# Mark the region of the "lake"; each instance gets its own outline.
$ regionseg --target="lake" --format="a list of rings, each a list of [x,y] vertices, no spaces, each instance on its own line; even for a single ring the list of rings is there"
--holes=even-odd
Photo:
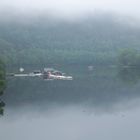
[[[72,75],[74,79],[70,81],[62,80],[45,81],[41,78],[35,77],[7,78],[7,88],[5,92],[1,97],[1,101],[5,102],[4,113],[0,118],[0,139],[5,140],[133,140],[139,140],[140,136],[139,132],[140,128],[139,122],[140,118],[140,69],[123,69],[113,68],[97,67],[90,69],[86,66],[68,66],[66,67],[57,67],[55,68],[61,70],[67,74]],[[27,68],[27,71],[33,70],[33,68]]]

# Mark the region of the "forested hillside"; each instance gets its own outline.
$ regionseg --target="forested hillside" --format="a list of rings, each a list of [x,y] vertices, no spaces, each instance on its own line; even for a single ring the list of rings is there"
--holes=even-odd
[[[6,77],[5,70],[5,63],[4,65],[3,60],[2,62],[0,58],[0,96],[3,95],[4,91],[6,87],[6,82],[5,75]],[[4,111],[3,106],[4,108],[5,104],[1,99],[0,97],[0,115],[3,115]]]
[[[95,17],[86,18],[82,20],[70,22],[57,20],[58,19],[40,18],[35,20],[24,22],[24,23],[16,21],[8,22],[0,22],[0,54],[1,56],[7,64],[23,65],[24,64],[45,64],[49,63],[62,64],[89,64],[100,65],[115,64],[117,60],[117,57],[121,49],[128,48],[134,48],[139,51],[140,47],[140,42],[139,38],[140,34],[140,29],[133,27],[128,24],[123,23],[116,21],[111,15],[110,17],[106,16],[100,16],[99,17],[95,16]]]
[[[3,94],[3,90],[4,90],[6,85],[5,84],[5,67],[4,63],[0,60],[0,95]]]

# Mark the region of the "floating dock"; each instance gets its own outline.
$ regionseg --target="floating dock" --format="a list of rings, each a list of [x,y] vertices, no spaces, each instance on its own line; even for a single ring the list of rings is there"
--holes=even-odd
[[[21,73],[23,72],[19,73],[11,73],[7,74],[7,76],[16,77],[40,77],[44,79],[45,80],[73,80],[73,77],[71,76],[65,76],[64,73],[63,73],[59,71],[57,71],[53,69],[45,69],[44,67],[44,71],[41,72],[40,70],[35,70],[34,72],[28,73]]]

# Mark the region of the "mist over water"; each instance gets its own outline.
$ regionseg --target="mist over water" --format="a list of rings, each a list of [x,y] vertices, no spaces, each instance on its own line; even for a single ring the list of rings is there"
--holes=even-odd
[[[140,72],[139,68],[117,67],[118,61],[119,51],[124,48],[128,49],[133,47],[139,53],[140,17],[140,10],[139,8],[140,2],[137,0],[130,1],[126,0],[120,0],[116,1],[110,0],[49,0],[0,0],[0,54],[7,64],[7,73],[18,73],[19,67],[24,67],[27,73],[37,69],[42,69],[45,67],[54,67],[73,77],[71,81],[65,81],[58,80],[46,81],[42,78],[36,77],[31,78],[27,77],[21,78],[7,77],[7,87],[0,99],[6,106],[0,106],[5,112],[1,113],[0,122],[0,139],[5,140],[83,140],[139,140],[139,133],[140,127],[139,123],[140,113]]]
[[[140,106],[140,99],[139,90],[140,86],[139,73],[130,70],[124,73],[122,71],[115,68],[96,68],[92,71],[88,70],[88,68],[83,66],[75,67],[68,66],[66,67],[60,67],[65,71],[72,74],[75,80],[69,81],[45,81],[40,78],[19,78],[9,79],[8,86],[7,90],[2,98],[6,105],[4,108],[4,116],[0,118],[0,137],[6,140],[10,139],[12,140],[25,139],[30,140],[34,139],[35,140],[41,139],[62,140],[68,139],[69,140],[78,140],[94,139],[103,140],[101,139],[109,140],[116,139],[125,140],[123,139],[131,140],[132,138],[136,139],[139,138],[139,123],[138,125],[140,114],[139,110]],[[134,77],[134,72],[138,76]]]

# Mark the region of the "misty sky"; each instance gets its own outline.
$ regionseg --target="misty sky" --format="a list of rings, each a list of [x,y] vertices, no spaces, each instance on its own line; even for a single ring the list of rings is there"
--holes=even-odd
[[[1,11],[0,12],[8,10],[15,11],[18,13],[26,14],[29,13],[47,13],[56,15],[61,16],[66,16],[66,17],[83,15],[89,13],[93,13],[98,11],[113,12],[124,15],[140,17],[140,10],[139,5],[140,7],[140,1],[138,0],[95,0],[0,0],[0,7]]]

